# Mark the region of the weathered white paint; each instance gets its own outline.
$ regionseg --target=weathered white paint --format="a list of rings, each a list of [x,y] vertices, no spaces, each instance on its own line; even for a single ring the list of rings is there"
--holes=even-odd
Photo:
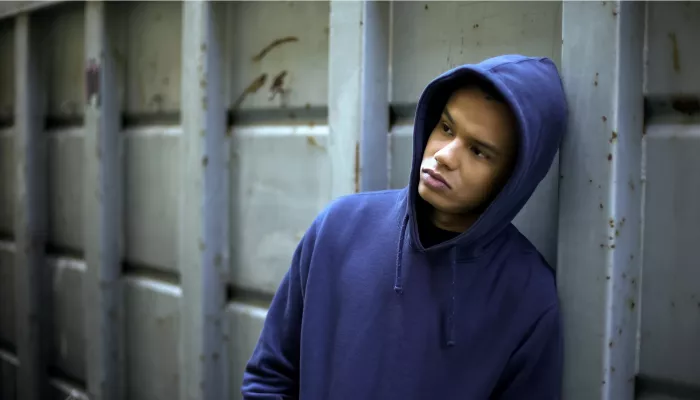
[[[565,359],[564,396],[568,399],[633,399],[634,393],[637,323],[639,315],[637,284],[641,273],[640,263],[641,195],[632,185],[639,185],[641,178],[641,144],[643,116],[642,87],[643,80],[644,4],[631,2],[566,2],[563,7],[563,34],[562,71],[570,110],[569,127],[561,152],[558,263],[558,280],[565,331]]]

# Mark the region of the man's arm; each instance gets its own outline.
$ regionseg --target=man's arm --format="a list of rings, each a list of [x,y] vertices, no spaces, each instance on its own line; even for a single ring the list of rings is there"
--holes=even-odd
[[[507,368],[496,392],[492,398],[503,400],[557,400],[561,398],[561,392],[563,365],[563,342],[559,308],[556,304],[549,307],[540,317],[535,324],[528,337],[511,357]]]
[[[294,254],[290,268],[284,277],[273,299],[269,310],[257,345],[245,368],[242,386],[242,392],[244,399],[263,399],[267,400],[294,399],[298,397],[300,331],[301,327],[303,304],[303,290],[312,244],[307,235],[300,242]]]

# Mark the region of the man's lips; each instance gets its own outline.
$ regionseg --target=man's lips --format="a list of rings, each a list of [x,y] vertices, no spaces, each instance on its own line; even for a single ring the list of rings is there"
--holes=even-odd
[[[446,186],[451,189],[451,187],[447,181],[443,178],[441,174],[434,170],[429,168],[424,168],[420,171],[427,174],[434,179],[441,182]]]

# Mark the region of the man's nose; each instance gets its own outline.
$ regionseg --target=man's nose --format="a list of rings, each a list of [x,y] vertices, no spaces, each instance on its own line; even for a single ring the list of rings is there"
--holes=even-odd
[[[459,140],[455,138],[452,140],[439,150],[435,154],[435,158],[438,163],[443,165],[449,170],[455,170],[458,166],[458,162],[457,151],[460,146]]]

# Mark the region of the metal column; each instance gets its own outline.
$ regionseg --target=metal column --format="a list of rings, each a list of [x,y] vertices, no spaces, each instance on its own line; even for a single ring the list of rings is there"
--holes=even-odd
[[[17,398],[24,400],[44,400],[48,386],[47,371],[48,319],[46,313],[46,267],[44,258],[47,222],[46,183],[46,143],[43,137],[44,111],[40,95],[41,81],[38,69],[41,63],[37,56],[37,47],[34,43],[30,16],[25,13],[17,16],[15,32],[15,97],[15,150],[17,166],[15,225],[16,244],[15,263],[15,292],[17,308],[17,354],[19,362],[17,380]]]
[[[389,125],[388,88],[390,9],[390,2],[368,1],[349,2],[341,1],[331,1],[330,16],[329,89],[329,116],[330,144],[329,149],[333,172],[331,194],[332,198],[354,192],[388,189],[388,137]]]
[[[225,314],[225,287],[228,268],[229,224],[228,200],[230,141],[226,133],[226,120],[220,63],[222,58],[221,39],[217,34],[214,9],[216,4],[206,1],[189,1],[183,3],[182,86],[182,119],[183,133],[180,139],[181,157],[181,183],[179,221],[178,263],[182,286],[180,339],[180,398],[191,400],[216,400],[229,398],[228,383],[229,379]]]
[[[634,188],[640,186],[643,115],[642,86],[643,82],[644,2],[565,2],[563,6],[563,37],[562,72],[570,110],[569,127],[561,152],[561,164],[558,260],[558,282],[563,310],[565,333],[565,373],[563,398],[570,400],[608,399],[613,400],[633,399],[639,311],[638,288],[641,271],[640,265],[641,193]]]
[[[94,400],[123,399],[124,326],[123,295],[121,278],[123,177],[122,172],[122,139],[120,133],[120,117],[114,59],[107,26],[106,8],[110,6],[103,1],[87,1],[85,5],[85,81],[86,92],[84,158],[85,162],[84,185],[84,249],[87,269],[83,281],[83,299],[85,306],[86,385],[89,398]]]

